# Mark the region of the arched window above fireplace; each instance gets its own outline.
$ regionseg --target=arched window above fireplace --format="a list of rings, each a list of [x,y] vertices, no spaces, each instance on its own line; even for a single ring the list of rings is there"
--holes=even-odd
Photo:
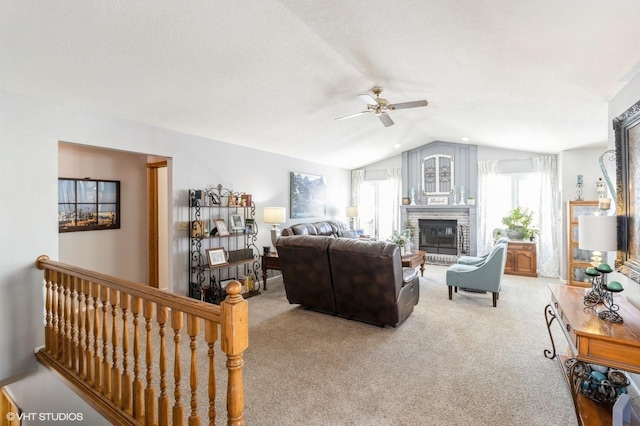
[[[422,195],[441,195],[454,193],[454,157],[442,154],[435,154],[423,158],[421,161],[421,187]]]

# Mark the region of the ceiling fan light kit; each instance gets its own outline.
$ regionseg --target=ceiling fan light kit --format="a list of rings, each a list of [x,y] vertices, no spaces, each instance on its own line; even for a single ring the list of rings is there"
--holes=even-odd
[[[425,100],[421,100],[392,104],[390,104],[387,99],[380,98],[383,89],[376,86],[370,90],[375,96],[375,98],[368,93],[360,94],[357,96],[367,104],[367,110],[341,117],[335,119],[337,120],[341,120],[358,116],[368,113],[374,113],[386,128],[395,124],[386,111],[428,106],[428,102]]]

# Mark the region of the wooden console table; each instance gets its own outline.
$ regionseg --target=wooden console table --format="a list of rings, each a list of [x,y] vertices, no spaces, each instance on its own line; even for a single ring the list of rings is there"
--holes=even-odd
[[[402,262],[403,267],[413,268],[420,267],[421,276],[424,276],[424,268],[426,257],[426,251],[416,250],[408,254],[401,256]]]
[[[270,254],[262,256],[262,267],[263,283],[263,287],[266,292],[267,289],[267,272],[269,269],[274,270],[281,270],[279,259],[277,253],[270,253]]]
[[[549,284],[552,299],[545,309],[545,317],[553,351],[545,350],[544,355],[551,359],[557,358],[571,391],[577,418],[581,425],[603,425],[612,423],[612,405],[593,401],[584,396],[579,390],[583,378],[572,379],[572,372],[565,369],[565,361],[568,357],[557,354],[550,327],[554,319],[558,322],[569,345],[570,355],[576,359],[577,363],[601,365],[621,370],[640,374],[640,312],[620,295],[614,297],[620,308],[618,312],[625,321],[621,324],[612,323],[599,319],[594,309],[586,307],[583,302],[585,288],[567,285]]]

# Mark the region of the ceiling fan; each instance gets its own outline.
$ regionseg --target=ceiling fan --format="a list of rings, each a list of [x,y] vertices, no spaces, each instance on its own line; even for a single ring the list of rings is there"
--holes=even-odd
[[[425,100],[419,100],[415,101],[391,104],[385,99],[379,97],[383,90],[383,88],[375,86],[370,90],[375,96],[375,98],[368,93],[357,95],[360,99],[367,103],[367,109],[363,111],[338,118],[335,120],[341,120],[358,116],[373,112],[380,120],[385,127],[393,126],[394,122],[387,113],[387,111],[410,108],[427,106],[428,102]]]

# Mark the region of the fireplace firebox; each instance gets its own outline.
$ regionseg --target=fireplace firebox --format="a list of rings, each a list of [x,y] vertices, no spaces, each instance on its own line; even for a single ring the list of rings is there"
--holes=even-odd
[[[434,254],[458,255],[457,240],[457,220],[429,219],[418,219],[420,234],[419,249]]]

